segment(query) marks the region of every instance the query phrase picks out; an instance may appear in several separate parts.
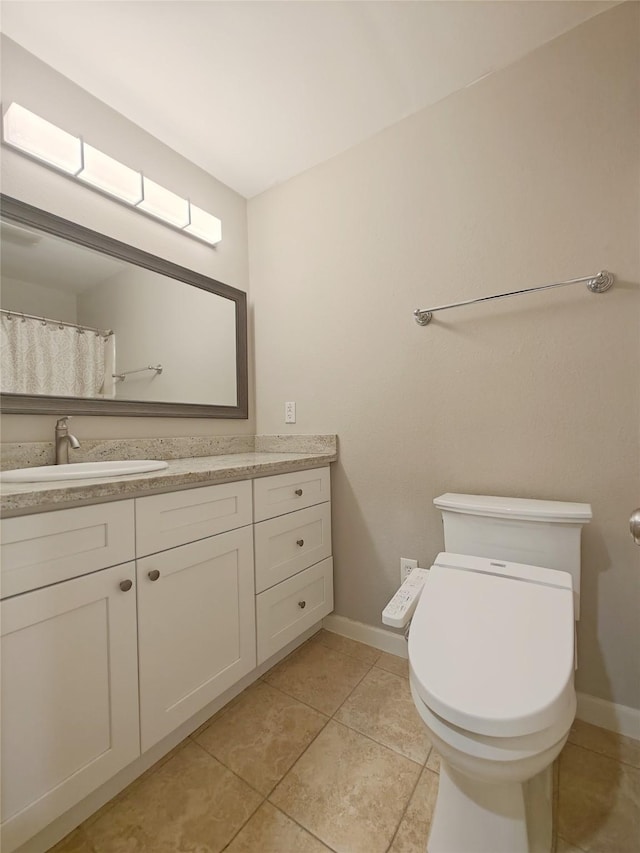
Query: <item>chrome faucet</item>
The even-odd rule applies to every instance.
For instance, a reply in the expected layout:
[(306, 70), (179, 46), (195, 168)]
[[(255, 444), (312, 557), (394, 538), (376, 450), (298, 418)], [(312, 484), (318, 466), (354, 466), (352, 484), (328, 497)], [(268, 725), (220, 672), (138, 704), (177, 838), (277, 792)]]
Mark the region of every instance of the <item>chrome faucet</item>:
[(65, 416), (56, 421), (55, 434), (55, 465), (69, 463), (69, 445), (74, 449), (80, 448), (80, 443), (76, 437), (69, 433), (67, 420), (72, 416)]

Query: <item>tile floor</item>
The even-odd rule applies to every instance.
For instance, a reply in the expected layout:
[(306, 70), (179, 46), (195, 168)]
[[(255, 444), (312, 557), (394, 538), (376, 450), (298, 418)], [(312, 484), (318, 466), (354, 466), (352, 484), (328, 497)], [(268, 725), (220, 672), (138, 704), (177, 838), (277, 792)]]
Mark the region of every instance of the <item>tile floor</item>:
[[(322, 630), (240, 695), (151, 769), (54, 848), (55, 853), (350, 853), (424, 853), (437, 788), (439, 764), (409, 695), (407, 661)], [(640, 742), (577, 721), (557, 765), (557, 853), (636, 853), (640, 848)]]

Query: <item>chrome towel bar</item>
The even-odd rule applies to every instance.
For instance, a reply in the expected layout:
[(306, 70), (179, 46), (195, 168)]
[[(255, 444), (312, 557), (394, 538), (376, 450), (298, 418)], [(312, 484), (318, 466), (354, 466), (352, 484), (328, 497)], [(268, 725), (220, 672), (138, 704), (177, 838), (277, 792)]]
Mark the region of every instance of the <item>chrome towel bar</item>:
[(152, 365), (145, 367), (137, 369), (125, 371), (117, 374), (112, 374), (112, 377), (121, 381), (125, 381), (126, 377), (127, 376), (132, 374), (139, 373), (146, 371), (155, 371), (157, 375), (162, 374), (163, 368), (161, 364), (156, 365)]
[(416, 322), (423, 326), (428, 324), (431, 320), (434, 312), (499, 299), (575, 284), (585, 283), (589, 291), (595, 293), (603, 293), (610, 289), (614, 282), (614, 274), (604, 270), (594, 276), (589, 276), (563, 281), (526, 289), (476, 298), (426, 309), (417, 309), (413, 312)]

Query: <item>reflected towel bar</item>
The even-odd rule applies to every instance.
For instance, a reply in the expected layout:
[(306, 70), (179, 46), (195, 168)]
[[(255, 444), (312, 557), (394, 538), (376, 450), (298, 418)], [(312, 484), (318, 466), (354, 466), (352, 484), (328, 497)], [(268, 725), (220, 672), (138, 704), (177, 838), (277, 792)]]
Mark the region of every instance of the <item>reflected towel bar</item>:
[(133, 370), (126, 371), (116, 374), (112, 374), (112, 377), (120, 380), (125, 381), (127, 375), (138, 373), (146, 371), (155, 371), (157, 375), (162, 374), (163, 368), (161, 364), (154, 366), (152, 365), (145, 367)]
[(428, 324), (431, 320), (434, 312), (492, 300), (505, 298), (574, 284), (585, 283), (589, 291), (595, 293), (603, 293), (610, 289), (614, 282), (614, 274), (604, 270), (594, 276), (588, 276), (526, 289), (471, 299), (427, 309), (417, 309), (413, 312), (416, 323), (423, 326)]

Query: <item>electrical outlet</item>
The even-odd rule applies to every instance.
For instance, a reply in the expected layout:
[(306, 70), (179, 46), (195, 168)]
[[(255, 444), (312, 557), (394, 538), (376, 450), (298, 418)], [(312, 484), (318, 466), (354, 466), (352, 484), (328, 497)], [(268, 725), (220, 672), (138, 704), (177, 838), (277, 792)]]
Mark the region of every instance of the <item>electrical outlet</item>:
[(418, 567), (418, 562), (416, 559), (404, 558), (400, 557), (400, 573), (401, 583), (403, 583), (406, 579), (413, 569)]
[(293, 400), (289, 402), (285, 402), (285, 424), (296, 424), (296, 404)]

